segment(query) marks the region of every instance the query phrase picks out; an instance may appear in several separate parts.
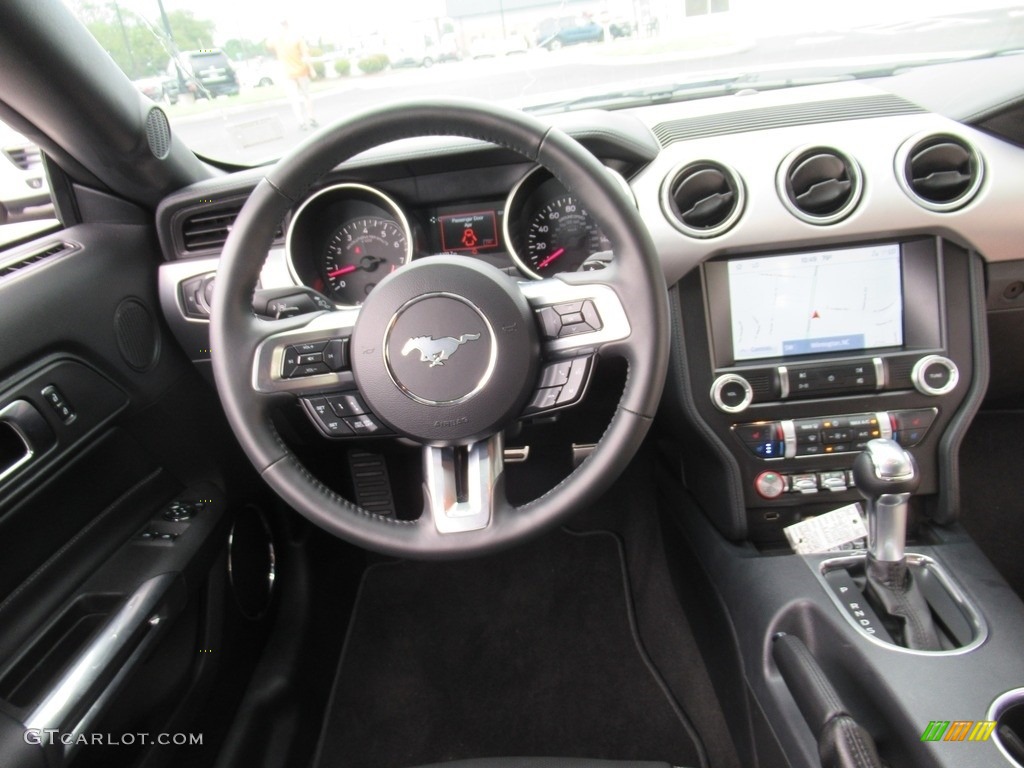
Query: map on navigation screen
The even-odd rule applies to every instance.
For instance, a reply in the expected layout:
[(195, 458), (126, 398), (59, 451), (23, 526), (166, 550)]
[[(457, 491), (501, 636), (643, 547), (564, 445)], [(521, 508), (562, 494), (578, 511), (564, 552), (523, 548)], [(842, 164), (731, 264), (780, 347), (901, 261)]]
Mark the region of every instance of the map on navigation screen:
[(770, 357), (853, 351), (901, 345), (903, 341), (903, 324), (900, 251), (898, 244), (730, 261), (728, 267), (734, 357), (736, 361)]

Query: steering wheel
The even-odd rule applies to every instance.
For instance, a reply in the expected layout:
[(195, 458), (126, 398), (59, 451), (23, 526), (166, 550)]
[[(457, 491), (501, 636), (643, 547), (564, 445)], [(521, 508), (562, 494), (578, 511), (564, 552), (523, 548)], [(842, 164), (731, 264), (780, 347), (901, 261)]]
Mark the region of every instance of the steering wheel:
[[(211, 353), (217, 388), (232, 430), (260, 475), (289, 505), (320, 527), (365, 548), (403, 557), (440, 559), (470, 556), (509, 546), (550, 527), (594, 499), (621, 473), (640, 445), (652, 421), (664, 386), (668, 355), (667, 291), (654, 247), (634, 205), (607, 169), (573, 139), (525, 114), (477, 102), (455, 99), (406, 102), (367, 111), (317, 132), (274, 165), (256, 187), (238, 217), (221, 256), (211, 314)], [(257, 318), (251, 305), (262, 265), (282, 219), (319, 179), (344, 160), (377, 145), (401, 139), (438, 135), (461, 136), (500, 145), (544, 166), (579, 197), (612, 244), (614, 257), (604, 269), (564, 274), (540, 281), (522, 281), (472, 258), (441, 255), (418, 259), (384, 278), (360, 307), (276, 320)], [(271, 418), (276, 408), (331, 393), (363, 413), (352, 425), (370, 425), (422, 444), (425, 508), (418, 520), (400, 520), (366, 511), (336, 494), (308, 471), (276, 431)], [(503, 483), (503, 429), (523, 415), (578, 401), (596, 355), (622, 357), (629, 367), (625, 387), (612, 420), (591, 455), (556, 487), (530, 503), (516, 507), (506, 500)], [(328, 349), (334, 358), (330, 373), (289, 378), (284, 358), (297, 350)]]

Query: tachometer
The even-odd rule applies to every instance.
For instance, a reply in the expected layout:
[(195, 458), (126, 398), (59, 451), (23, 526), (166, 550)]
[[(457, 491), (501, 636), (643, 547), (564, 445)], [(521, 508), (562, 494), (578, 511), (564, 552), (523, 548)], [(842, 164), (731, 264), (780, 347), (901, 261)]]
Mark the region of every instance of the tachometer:
[(361, 304), (379, 281), (405, 263), (408, 246), (407, 238), (403, 229), (397, 222), (380, 217), (365, 216), (351, 220), (338, 227), (328, 240), (322, 262), (323, 275), (328, 293), (340, 303), (351, 305)]

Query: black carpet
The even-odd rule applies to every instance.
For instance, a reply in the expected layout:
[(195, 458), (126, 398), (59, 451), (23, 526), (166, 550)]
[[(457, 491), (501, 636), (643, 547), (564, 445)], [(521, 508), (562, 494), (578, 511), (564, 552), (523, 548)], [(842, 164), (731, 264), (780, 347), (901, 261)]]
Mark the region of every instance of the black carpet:
[(1024, 598), (1024, 559), (1020, 556), (1024, 540), (1024, 505), (1020, 499), (1021, 472), (1024, 467), (1024, 411), (1000, 411), (978, 413), (960, 449), (961, 490), (961, 522), (1010, 585)]
[(487, 558), (451, 563), (396, 562), (375, 565), (366, 571), (339, 668), (319, 748), (317, 767), (403, 768), (462, 758), (524, 755), (659, 760), (682, 766), (697, 766), (699, 753), (676, 706), (635, 641), (631, 609), (627, 599), (619, 540), (606, 532), (578, 535), (557, 531), (536, 542)]

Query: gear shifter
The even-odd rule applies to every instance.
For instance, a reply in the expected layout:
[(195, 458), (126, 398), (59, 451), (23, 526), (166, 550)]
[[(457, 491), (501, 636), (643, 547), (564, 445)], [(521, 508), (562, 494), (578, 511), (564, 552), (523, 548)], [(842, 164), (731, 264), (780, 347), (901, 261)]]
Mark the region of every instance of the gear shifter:
[(928, 603), (908, 570), (904, 552), (910, 496), (919, 485), (920, 476), (912, 455), (896, 442), (888, 439), (873, 439), (853, 463), (855, 486), (867, 502), (868, 550), (866, 568), (868, 590), (888, 616), (901, 626), (903, 643), (906, 647), (919, 650), (943, 650)]

